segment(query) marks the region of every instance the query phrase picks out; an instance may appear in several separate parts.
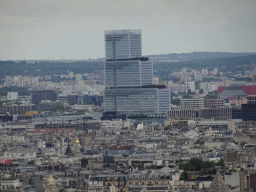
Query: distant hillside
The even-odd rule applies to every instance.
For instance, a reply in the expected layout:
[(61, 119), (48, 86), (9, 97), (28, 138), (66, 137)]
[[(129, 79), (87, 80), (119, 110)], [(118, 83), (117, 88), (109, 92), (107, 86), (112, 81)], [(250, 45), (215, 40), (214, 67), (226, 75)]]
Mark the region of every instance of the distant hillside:
[(244, 67), (236, 67), (241, 65), (248, 64), (256, 63), (256, 54), (251, 55), (233, 57), (216, 58), (198, 59), (190, 60), (186, 61), (174, 62), (168, 62), (154, 61), (154, 66), (155, 74), (161, 76), (168, 74), (169, 74), (174, 71), (178, 71), (184, 67), (189, 68), (195, 68), (193, 69), (200, 68), (207, 68), (211, 70), (212, 69), (216, 67), (218, 67), (221, 71), (225, 72), (230, 71), (242, 71)]
[(16, 63), (12, 61), (0, 61), (0, 76), (5, 76), (5, 75), (9, 76), (22, 75), (35, 75), (33, 76), (42, 75), (55, 75), (68, 74), (68, 71), (72, 71), (72, 72), (81, 74), (84, 73), (88, 73), (99, 72), (103, 70), (104, 70), (104, 62), (76, 62), (78, 61), (70, 62), (47, 62), (41, 61), (43, 62), (38, 62), (34, 64), (29, 64), (24, 61), (20, 63)]
[(200, 59), (205, 59), (210, 58), (214, 59), (219, 58), (227, 58), (234, 57), (245, 56), (254, 54), (256, 53), (240, 53), (222, 52), (193, 52), (191, 53), (172, 53), (168, 54), (152, 55), (148, 55), (149, 59), (153, 60), (166, 61), (182, 61)]
[[(219, 67), (221, 71), (238, 71), (242, 69), (235, 67), (244, 64), (256, 63), (256, 54), (247, 55), (250, 53), (237, 53), (199, 52), (195, 52), (191, 53), (176, 54), (176, 53), (164, 55), (153, 55), (148, 57), (154, 61), (154, 74), (160, 76), (164, 75), (169, 74), (174, 71), (177, 71), (184, 67), (191, 68), (207, 68), (211, 69), (215, 67)], [(55, 75), (68, 74), (68, 71), (72, 71), (76, 74), (77, 73), (82, 74), (84, 73), (101, 72), (104, 70), (104, 62), (101, 60), (97, 61), (50, 61), (40, 61), (33, 64), (30, 64), (24, 61), (17, 63), (13, 61), (0, 61), (0, 76), (3, 80), (5, 76), (26, 75)]]

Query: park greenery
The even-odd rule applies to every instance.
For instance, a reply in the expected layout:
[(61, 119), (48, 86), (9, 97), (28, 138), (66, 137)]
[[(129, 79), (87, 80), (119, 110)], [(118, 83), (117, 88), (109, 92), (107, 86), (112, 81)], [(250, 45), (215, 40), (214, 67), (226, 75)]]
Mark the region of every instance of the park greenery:
[(216, 91), (209, 92), (204, 98), (205, 99), (216, 99), (218, 94), (218, 90), (214, 90)]
[(194, 143), (197, 144), (204, 144), (204, 141), (203, 141), (199, 139)]
[(174, 106), (175, 105), (179, 106), (180, 104), (180, 99), (178, 98), (176, 99), (172, 99), (171, 102)]
[(167, 125), (164, 129), (165, 131), (169, 131), (173, 129), (174, 127), (170, 125)]
[(211, 170), (215, 168), (217, 166), (219, 166), (224, 167), (225, 165), (223, 160), (221, 160), (216, 163), (213, 161), (204, 161), (198, 158), (191, 158), (188, 163), (183, 163), (179, 164), (179, 169), (181, 169), (185, 171), (203, 171), (211, 169), (209, 170)]
[(185, 99), (192, 99), (193, 97), (187, 94), (185, 96), (184, 94), (182, 98)]
[(11, 86), (9, 87), (4, 87), (0, 88), (0, 96), (7, 96), (8, 92), (18, 92), (18, 96), (29, 96), (30, 94), (30, 90), (29, 92), (28, 88), (22, 87)]
[[(225, 167), (224, 160), (221, 160), (217, 162), (211, 161), (204, 161), (198, 158), (191, 158), (188, 163), (183, 163), (179, 164), (179, 169), (182, 169), (183, 171), (181, 175), (180, 176), (180, 180), (189, 180), (189, 174), (192, 172), (199, 172), (200, 176), (195, 179), (197, 180), (211, 180), (213, 179), (211, 175), (215, 175), (217, 171), (216, 166), (224, 168)], [(202, 176), (204, 175), (209, 175), (207, 176)]]
[(11, 177), (9, 178), (2, 178), (1, 180), (7, 181), (8, 180), (17, 180), (17, 177)]

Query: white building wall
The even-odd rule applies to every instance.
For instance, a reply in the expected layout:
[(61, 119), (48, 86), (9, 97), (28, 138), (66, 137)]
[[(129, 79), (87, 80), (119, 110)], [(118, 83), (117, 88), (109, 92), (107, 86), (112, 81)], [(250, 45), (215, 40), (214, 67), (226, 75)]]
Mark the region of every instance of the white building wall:
[(191, 92), (195, 92), (195, 81), (190, 81), (192, 82), (186, 82), (186, 93), (188, 93), (188, 91), (190, 88)]
[(8, 92), (7, 97), (8, 100), (17, 100), (18, 98), (18, 92)]
[(225, 174), (225, 182), (228, 186), (233, 187), (240, 187), (240, 179), (239, 172), (231, 172), (227, 174)]

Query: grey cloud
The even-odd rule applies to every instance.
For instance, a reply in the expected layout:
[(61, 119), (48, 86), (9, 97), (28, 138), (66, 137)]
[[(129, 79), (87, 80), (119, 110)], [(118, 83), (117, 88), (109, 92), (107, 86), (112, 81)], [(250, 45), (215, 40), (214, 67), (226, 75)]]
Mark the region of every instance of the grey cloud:
[[(34, 58), (36, 54), (41, 56), (45, 55), (66, 53), (71, 55), (82, 54), (84, 48), (87, 55), (104, 56), (103, 39), (103, 31), (107, 29), (141, 28), (143, 35), (143, 53), (147, 54), (177, 52), (201, 51), (251, 51), (256, 49), (256, 21), (255, 23), (256, 13), (255, 11), (256, 1), (252, 0), (229, 0), (231, 1), (215, 0), (118, 0), (21, 0), (17, 1), (5, 0), (0, 1), (0, 25), (1, 29), (0, 34), (0, 53), (5, 59), (15, 55), (22, 58), (24, 54), (28, 58)], [(73, 42), (84, 42), (84, 46), (80, 46), (78, 51), (72, 50), (67, 51), (60, 46)], [(89, 25), (92, 22), (97, 23), (97, 27), (82, 31), (79, 29), (80, 25), (84, 27)], [(88, 43), (98, 46), (98, 51), (90, 51)], [(45, 39), (47, 34), (56, 33), (56, 38)], [(40, 47), (46, 47), (41, 49), (40, 54), (33, 52)], [(20, 51), (22, 46), (27, 46), (26, 51)], [(10, 54), (8, 50), (13, 50)]]

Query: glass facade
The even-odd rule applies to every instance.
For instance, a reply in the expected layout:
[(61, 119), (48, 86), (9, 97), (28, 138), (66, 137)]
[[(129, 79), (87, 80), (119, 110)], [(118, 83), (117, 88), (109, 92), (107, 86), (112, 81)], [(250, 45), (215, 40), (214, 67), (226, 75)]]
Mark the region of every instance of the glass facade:
[(167, 88), (163, 89), (156, 89), (158, 90), (157, 93), (158, 110), (158, 113), (161, 114), (166, 113), (170, 108), (169, 109), (170, 103), (170, 90)]
[(151, 89), (143, 88), (131, 88), (127, 89), (121, 88), (117, 88), (119, 89), (106, 89), (105, 92), (105, 98), (104, 102), (106, 111), (114, 111), (114, 102), (113, 98), (116, 93), (116, 107), (117, 111), (122, 113), (131, 114), (136, 113), (134, 114), (143, 113), (157, 113), (157, 89), (155, 88)]
[(142, 85), (141, 80), (141, 61), (139, 60), (131, 61), (133, 60), (129, 60), (125, 61), (115, 61), (117, 62), (111, 61), (106, 61), (105, 64), (105, 70), (104, 74), (105, 80), (105, 87), (129, 87), (140, 86)]
[(141, 84), (144, 85), (149, 85), (153, 84), (153, 63), (150, 61), (142, 61), (141, 64)]
[(110, 31), (105, 31), (105, 52), (106, 60), (113, 59), (125, 59), (132, 58), (141, 57), (141, 30), (112, 30)]
[(106, 61), (105, 64), (104, 76), (105, 80), (105, 87), (133, 87), (137, 86), (150, 85), (152, 84), (153, 68), (152, 62), (148, 61), (132, 60), (128, 60), (124, 61)]
[(116, 110), (121, 113), (128, 114), (137, 114), (141, 113), (148, 114), (161, 114), (165, 113), (169, 110), (170, 100), (170, 96), (169, 89), (148, 88), (144, 88), (139, 87), (135, 88), (125, 88), (109, 89), (105, 89), (104, 103), (105, 111), (115, 111), (115, 103), (114, 99), (116, 95)]
[(106, 46), (105, 51), (106, 59), (104, 69), (105, 86), (104, 99), (104, 112), (115, 112), (123, 114), (137, 114), (141, 113), (148, 114), (161, 114), (165, 113), (169, 110), (170, 102), (170, 89), (161, 89), (149, 87), (145, 88), (144, 85), (152, 85), (153, 81), (153, 65), (151, 61), (141, 59), (141, 30), (116, 30), (112, 31), (105, 31), (105, 40)]

